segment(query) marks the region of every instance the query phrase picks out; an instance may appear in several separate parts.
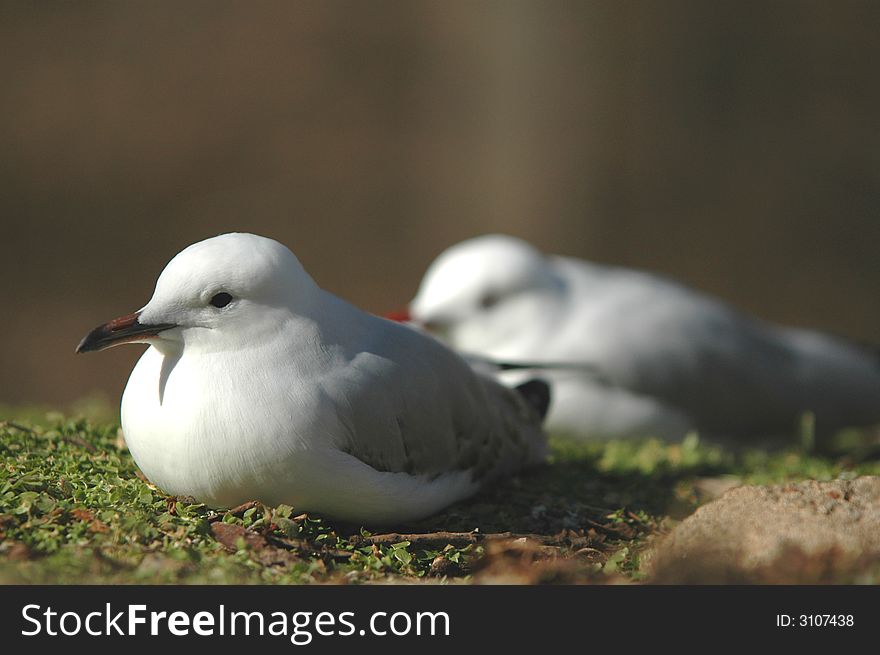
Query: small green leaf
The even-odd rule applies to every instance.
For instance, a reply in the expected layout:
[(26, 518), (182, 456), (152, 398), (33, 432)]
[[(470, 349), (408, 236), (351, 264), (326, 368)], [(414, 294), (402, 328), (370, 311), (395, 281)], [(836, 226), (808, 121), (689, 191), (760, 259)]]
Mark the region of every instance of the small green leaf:
[(403, 548), (394, 548), (392, 552), (394, 557), (403, 564), (406, 565), (410, 564), (413, 558), (409, 552)]
[(298, 538), (301, 534), (301, 528), (296, 522), (286, 518), (280, 517), (276, 517), (274, 522), (279, 529), (286, 534), (287, 538)]
[(284, 504), (280, 504), (275, 508), (274, 512), (274, 516), (277, 517), (290, 518), (293, 511), (292, 507)]

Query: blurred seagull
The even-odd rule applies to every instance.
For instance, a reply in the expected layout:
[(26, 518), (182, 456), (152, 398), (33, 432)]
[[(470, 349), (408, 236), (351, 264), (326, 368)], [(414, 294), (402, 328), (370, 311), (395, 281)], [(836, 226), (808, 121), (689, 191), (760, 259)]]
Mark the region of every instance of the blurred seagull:
[(547, 444), (540, 423), (549, 402), (547, 385), (535, 379), (516, 392), (474, 372), (461, 358), (434, 339), (387, 320), (365, 313), (318, 287), (289, 249), (274, 240), (250, 234), (225, 234), (189, 246), (171, 260), (158, 279), (153, 297), (141, 310), (98, 327), (81, 340), (76, 352), (94, 351), (129, 342), (150, 344), (134, 369), (123, 394), (121, 412), (123, 435), (137, 464), (151, 481), (170, 494), (191, 496), (214, 507), (230, 507), (254, 499), (358, 522), (386, 523), (421, 518), (474, 493), (486, 482), (543, 460)]
[(546, 256), (524, 241), (501, 235), (487, 235), (462, 242), (446, 250), (431, 264), (409, 309), (409, 319), (475, 360), (480, 371), (494, 366), (502, 380), (519, 381), (525, 369), (552, 383), (552, 402), (545, 426), (550, 431), (582, 438), (652, 435), (676, 440), (692, 429), (713, 437), (782, 437), (794, 434), (803, 414), (812, 411), (818, 434), (880, 422), (880, 358), (855, 344), (817, 332), (772, 325), (743, 314), (720, 301), (656, 275), (557, 256)]

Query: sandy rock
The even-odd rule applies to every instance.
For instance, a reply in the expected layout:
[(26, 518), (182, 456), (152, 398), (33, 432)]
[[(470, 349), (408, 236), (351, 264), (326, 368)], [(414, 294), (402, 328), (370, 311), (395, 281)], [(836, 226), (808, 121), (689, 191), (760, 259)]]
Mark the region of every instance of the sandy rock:
[(744, 486), (729, 490), (718, 499), (701, 507), (657, 543), (647, 559), (653, 582), (664, 583), (808, 583), (858, 581), (860, 576), (880, 573), (880, 477), (866, 476), (853, 480), (811, 481), (766, 487)]

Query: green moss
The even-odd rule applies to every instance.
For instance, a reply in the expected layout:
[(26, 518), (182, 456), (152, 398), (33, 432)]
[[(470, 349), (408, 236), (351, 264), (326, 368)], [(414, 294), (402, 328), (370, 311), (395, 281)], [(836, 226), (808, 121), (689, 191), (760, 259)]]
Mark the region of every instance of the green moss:
[[(639, 552), (646, 539), (663, 528), (670, 519), (686, 515), (707, 498), (700, 490), (703, 480), (731, 478), (756, 483), (880, 473), (880, 463), (866, 456), (813, 454), (795, 448), (770, 453), (754, 449), (736, 453), (704, 444), (694, 435), (675, 445), (657, 441), (576, 443), (554, 439), (550, 464), (505, 480), (468, 502), (457, 504), (436, 517), (396, 528), (404, 537), (375, 537), (368, 526), (343, 525), (300, 514), (288, 505), (270, 509), (257, 504), (235, 514), (214, 512), (201, 505), (171, 499), (141, 478), (113, 423), (31, 415), (17, 420), (0, 420), (0, 583), (307, 583), (329, 581), (365, 582), (397, 580), (479, 581), (483, 570), (504, 561), (484, 537), (498, 532), (532, 536), (530, 543), (540, 544), (535, 557), (544, 561), (549, 547), (567, 567), (561, 579), (576, 581), (640, 579)], [(223, 544), (215, 534), (218, 522), (234, 526)]]

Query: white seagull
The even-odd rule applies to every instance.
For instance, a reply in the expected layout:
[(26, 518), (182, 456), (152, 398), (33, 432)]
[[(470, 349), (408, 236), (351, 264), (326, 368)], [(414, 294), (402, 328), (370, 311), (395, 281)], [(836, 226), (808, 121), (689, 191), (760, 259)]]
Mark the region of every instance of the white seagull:
[[(791, 437), (804, 413), (812, 411), (818, 436), (844, 427), (865, 426), (880, 422), (880, 356), (852, 343), (818, 332), (772, 325), (741, 313), (723, 302), (653, 274), (557, 256), (546, 256), (522, 240), (500, 235), (488, 235), (465, 241), (446, 250), (430, 265), (409, 308), (410, 318), (464, 354), (515, 369), (533, 367), (553, 388), (546, 430), (581, 438), (655, 435), (675, 440), (693, 429), (714, 437)], [(521, 374), (509, 371), (500, 374), (504, 380), (517, 380)]]
[(171, 260), (158, 279), (153, 296), (142, 309), (96, 328), (81, 341), (76, 352), (94, 351), (129, 342), (150, 344), (131, 374), (121, 402), (122, 429), (133, 458), (149, 480), (168, 493), (191, 496), (213, 507), (230, 507), (252, 499), (272, 505), (282, 503), (345, 520), (372, 523), (400, 522), (424, 517), (474, 493), (485, 483), (545, 459), (546, 439), (540, 424), (549, 399), (546, 385), (537, 380), (517, 392), (475, 373), (460, 357), (430, 337), (362, 311), (318, 287), (290, 250), (276, 241), (250, 234), (225, 234), (189, 246)]

